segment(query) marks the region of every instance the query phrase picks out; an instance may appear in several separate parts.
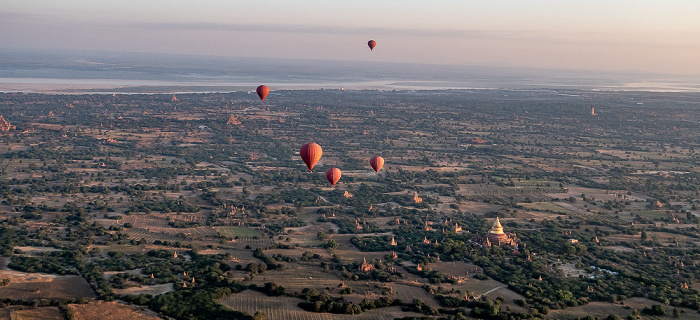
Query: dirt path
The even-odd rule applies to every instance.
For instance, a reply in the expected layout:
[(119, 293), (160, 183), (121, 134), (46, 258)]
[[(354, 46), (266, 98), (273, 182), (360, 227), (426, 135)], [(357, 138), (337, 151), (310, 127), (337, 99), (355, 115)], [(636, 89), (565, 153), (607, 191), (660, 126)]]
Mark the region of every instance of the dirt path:
[(505, 288), (505, 286), (501, 286), (494, 288), (484, 293), (483, 295), (487, 295), (502, 288)]

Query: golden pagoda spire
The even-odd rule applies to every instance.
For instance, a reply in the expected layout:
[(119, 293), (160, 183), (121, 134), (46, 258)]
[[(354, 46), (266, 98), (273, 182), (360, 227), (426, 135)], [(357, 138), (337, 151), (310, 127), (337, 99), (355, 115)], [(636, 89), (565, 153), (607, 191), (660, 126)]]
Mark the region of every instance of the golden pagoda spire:
[(492, 227), (489, 233), (494, 234), (504, 234), (502, 225), (501, 225), (498, 217), (497, 217), (495, 222)]

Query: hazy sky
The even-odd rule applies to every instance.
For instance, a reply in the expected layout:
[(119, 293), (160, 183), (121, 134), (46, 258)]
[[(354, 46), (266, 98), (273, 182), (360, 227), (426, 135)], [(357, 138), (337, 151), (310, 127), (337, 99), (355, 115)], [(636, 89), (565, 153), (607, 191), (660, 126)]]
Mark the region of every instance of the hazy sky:
[[(700, 75), (700, 0), (399, 0), (395, 1), (369, 0), (264, 0), (248, 1), (226, 0), (98, 0), (2, 0), (0, 7), (0, 46), (7, 48), (52, 48), (195, 54), (225, 56), (388, 61), (451, 64), (606, 70), (629, 70)], [(377, 47), (371, 54), (366, 45), (369, 38), (378, 41)]]

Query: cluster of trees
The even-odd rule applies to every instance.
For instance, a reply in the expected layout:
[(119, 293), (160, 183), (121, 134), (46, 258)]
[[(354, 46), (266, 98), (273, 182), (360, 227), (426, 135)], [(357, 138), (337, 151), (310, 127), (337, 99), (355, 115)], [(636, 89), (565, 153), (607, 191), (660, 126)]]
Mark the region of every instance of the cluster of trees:
[(304, 220), (297, 218), (292, 218), (294, 219), (283, 221), (285, 222), (279, 223), (278, 223), (267, 226), (267, 229), (274, 234), (278, 234), (282, 232), (285, 228), (293, 228), (306, 226), (306, 222)]
[(56, 255), (52, 255), (42, 258), (29, 257), (13, 255), (9, 264), (8, 267), (17, 270), (30, 273), (37, 272), (65, 275), (68, 274), (76, 274), (77, 272), (71, 267), (65, 266), (65, 264), (60, 261), (63, 257)]
[(347, 314), (356, 315), (369, 310), (393, 306), (398, 306), (402, 305), (402, 301), (384, 297), (382, 297), (373, 301), (366, 299), (360, 304), (355, 304), (340, 297), (333, 297), (325, 293), (319, 293), (316, 289), (310, 288), (304, 288), (301, 293), (300, 298), (304, 299), (298, 306), (305, 310), (315, 312), (325, 312), (339, 314)]
[(129, 210), (129, 212), (147, 212), (156, 211), (165, 213), (176, 212), (184, 212), (191, 213), (200, 211), (200, 206), (193, 205), (181, 200), (175, 200), (167, 199), (169, 200), (151, 201), (139, 201), (135, 203)]
[[(338, 234), (369, 233), (382, 232), (382, 229), (378, 228), (374, 223), (366, 221), (364, 218), (360, 220), (348, 218), (342, 218), (340, 219), (331, 219), (331, 223), (332, 222), (338, 226)], [(357, 228), (358, 222), (361, 228)]]
[(17, 230), (13, 228), (5, 226), (0, 226), (0, 256), (11, 256), (13, 252), (15, 246), (31, 245), (34, 241), (27, 237), (27, 231)]

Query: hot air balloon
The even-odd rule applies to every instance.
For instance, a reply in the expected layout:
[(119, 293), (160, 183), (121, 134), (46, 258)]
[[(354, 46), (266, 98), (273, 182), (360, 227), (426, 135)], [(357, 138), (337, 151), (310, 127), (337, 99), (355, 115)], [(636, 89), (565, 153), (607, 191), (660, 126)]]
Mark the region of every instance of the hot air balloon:
[(270, 90), (266, 85), (261, 85), (257, 87), (256, 92), (261, 99), (261, 101), (264, 101)]
[(341, 176), (341, 170), (338, 170), (340, 169), (334, 167), (327, 170), (325, 173), (327, 179), (333, 186), (337, 183)]
[(368, 45), (372, 52), (373, 49), (376, 45), (376, 41), (372, 40), (369, 40), (368, 43)]
[(374, 156), (369, 161), (372, 168), (377, 172), (383, 167), (384, 163), (384, 159), (380, 156)]
[(318, 144), (314, 143), (309, 143), (302, 146), (300, 150), (300, 155), (302, 159), (306, 164), (310, 172), (314, 166), (320, 159), (322, 155), (322, 148)]

